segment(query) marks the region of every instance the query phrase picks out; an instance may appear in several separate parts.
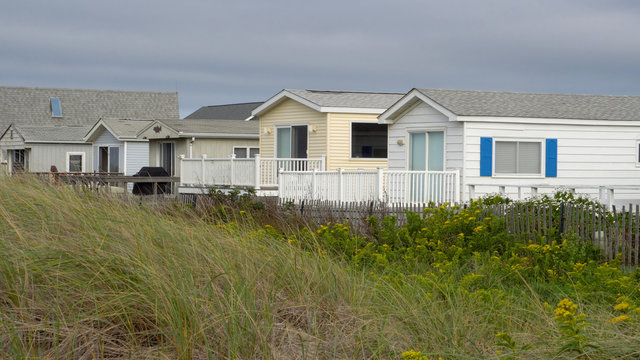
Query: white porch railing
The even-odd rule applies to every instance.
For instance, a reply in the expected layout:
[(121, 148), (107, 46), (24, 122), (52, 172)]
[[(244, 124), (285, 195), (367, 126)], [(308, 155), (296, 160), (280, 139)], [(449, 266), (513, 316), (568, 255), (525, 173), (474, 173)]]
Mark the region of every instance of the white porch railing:
[(289, 171), (300, 171), (317, 169), (324, 170), (325, 166), (325, 157), (317, 159), (283, 158), (262, 158), (258, 157), (247, 159), (239, 159), (234, 157), (224, 158), (207, 158), (206, 154), (199, 158), (180, 158), (180, 186), (242, 186), (253, 187), (257, 189), (264, 187), (273, 187), (278, 185), (278, 169), (283, 169)]
[(455, 203), (460, 201), (459, 171), (390, 171), (379, 169), (375, 171), (366, 171), (362, 170), (350, 171), (340, 169), (336, 171), (306, 171), (302, 172), (284, 171), (280, 172), (278, 189), (280, 198), (288, 201), (299, 202), (306, 200), (321, 200), (351, 202), (372, 201), (382, 201), (393, 204), (430, 203), (428, 202), (443, 203), (447, 202)]

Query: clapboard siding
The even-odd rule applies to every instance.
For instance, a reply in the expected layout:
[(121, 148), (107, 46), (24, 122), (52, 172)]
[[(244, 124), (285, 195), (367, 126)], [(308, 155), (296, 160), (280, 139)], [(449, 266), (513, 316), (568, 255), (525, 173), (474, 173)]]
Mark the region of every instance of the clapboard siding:
[(67, 152), (84, 153), (84, 171), (89, 172), (93, 167), (92, 148), (90, 144), (29, 144), (30, 149), (29, 167), (31, 172), (50, 172), (51, 166), (55, 166), (59, 172), (63, 172), (67, 171)]
[[(390, 170), (405, 170), (408, 168), (409, 148), (409, 133), (413, 131), (428, 131), (430, 130), (437, 131), (445, 130), (445, 169), (450, 170), (461, 169), (463, 165), (464, 154), (463, 153), (463, 127), (462, 123), (454, 121), (449, 121), (447, 117), (426, 103), (421, 102), (409, 110), (393, 124), (389, 128), (389, 145), (388, 164)], [(398, 140), (402, 140), (405, 145), (399, 145)]]
[[(464, 183), (483, 184), (546, 185), (574, 187), (587, 186), (638, 186), (640, 182), (640, 167), (637, 166), (638, 142), (640, 138), (640, 127), (630, 126), (603, 125), (527, 124), (480, 122), (470, 121), (465, 123), (466, 140), (465, 175)], [(480, 153), (480, 137), (512, 139), (539, 139), (554, 138), (558, 140), (557, 178), (547, 178), (542, 176), (530, 177), (499, 176), (479, 177)], [(487, 191), (495, 192), (497, 188), (487, 188)], [(468, 189), (463, 186), (466, 198)], [(483, 190), (475, 193), (481, 196)], [(637, 199), (638, 195), (628, 195)]]
[(149, 166), (149, 143), (145, 141), (146, 142), (126, 142), (126, 164), (125, 175), (133, 175), (137, 173), (142, 167)]
[[(318, 158), (327, 153), (327, 116), (295, 101), (287, 99), (265, 114), (260, 116), (260, 142), (261, 156), (267, 158), (275, 157), (275, 147), (276, 127), (287, 125), (305, 125), (309, 126), (308, 141), (308, 157), (313, 158)], [(271, 133), (265, 132), (264, 130), (270, 131)], [(311, 130), (315, 128), (315, 132)]]
[(377, 115), (365, 114), (354, 114), (330, 113), (327, 115), (328, 129), (328, 142), (327, 163), (326, 165), (328, 170), (334, 170), (339, 168), (350, 169), (366, 169), (387, 168), (387, 159), (373, 158), (369, 159), (351, 158), (351, 148), (352, 144), (351, 137), (351, 127), (353, 122), (370, 123), (377, 123)]

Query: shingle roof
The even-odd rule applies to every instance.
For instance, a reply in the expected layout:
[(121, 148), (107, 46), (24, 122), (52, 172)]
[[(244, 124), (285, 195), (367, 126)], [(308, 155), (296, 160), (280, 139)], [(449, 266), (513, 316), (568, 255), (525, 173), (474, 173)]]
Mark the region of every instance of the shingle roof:
[[(178, 99), (178, 93), (160, 92), (126, 91), (106, 90), (66, 89), (46, 88), (5, 87), (0, 87), (0, 128), (7, 128), (12, 122), (18, 126), (79, 126), (92, 125), (100, 118), (110, 117), (119, 118), (179, 118)], [(63, 117), (58, 118), (52, 117), (51, 111), (50, 98), (60, 98)]]
[(114, 133), (113, 135), (119, 138), (124, 137), (133, 138), (137, 137), (138, 133), (153, 122), (153, 120), (143, 120), (121, 119), (102, 119), (102, 122)]
[(359, 108), (363, 108), (386, 109), (392, 105), (401, 98), (405, 94), (393, 93), (363, 92), (335, 91), (305, 90), (297, 90), (287, 89), (287, 91), (301, 97), (322, 107), (336, 107)]
[(457, 115), (466, 116), (526, 117), (533, 118), (591, 119), (596, 120), (640, 120), (640, 96), (555, 94), (502, 92), (429, 89), (415, 89)]
[(159, 120), (163, 123), (177, 131), (185, 133), (214, 134), (234, 134), (259, 135), (259, 125), (258, 121), (240, 121), (218, 120), (188, 119), (183, 120)]
[(226, 120), (243, 120), (251, 116), (251, 111), (262, 104), (262, 102), (248, 102), (250, 103), (229, 104), (208, 106), (204, 106), (184, 118), (187, 119), (203, 119)]
[(15, 129), (22, 135), (26, 142), (84, 142), (83, 138), (91, 127), (89, 126), (49, 127), (38, 127), (20, 126)]

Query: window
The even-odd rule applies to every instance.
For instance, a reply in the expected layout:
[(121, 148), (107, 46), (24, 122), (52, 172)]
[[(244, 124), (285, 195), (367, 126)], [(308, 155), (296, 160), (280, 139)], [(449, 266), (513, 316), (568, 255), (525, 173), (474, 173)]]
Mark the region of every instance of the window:
[(11, 154), (11, 172), (13, 173), (18, 172), (22, 172), (28, 170), (29, 166), (28, 161), (28, 154), (27, 150), (23, 149), (18, 149), (16, 150), (10, 150)]
[(259, 154), (259, 148), (255, 147), (234, 147), (233, 151), (236, 158), (247, 158), (247, 153), (249, 158), (255, 158), (256, 155)]
[(55, 98), (50, 98), (50, 102), (52, 114), (53, 117), (63, 117), (62, 112), (60, 99), (53, 97)]
[(539, 141), (495, 141), (495, 172), (497, 175), (522, 174), (535, 174), (537, 175), (542, 173), (542, 143)]
[(637, 152), (636, 151), (637, 159), (637, 164), (640, 165), (640, 141), (638, 141), (636, 145), (636, 150)]
[(386, 124), (368, 123), (357, 123), (353, 122), (351, 128), (351, 158), (387, 158), (387, 137), (388, 127)]
[(67, 162), (66, 164), (67, 172), (76, 173), (84, 172), (84, 152), (67, 152)]
[(307, 158), (308, 129), (307, 125), (296, 125), (292, 126), (280, 127), (276, 128), (276, 158)]
[(115, 146), (111, 147), (107, 146), (99, 147), (98, 166), (98, 172), (120, 172), (119, 160), (119, 147)]

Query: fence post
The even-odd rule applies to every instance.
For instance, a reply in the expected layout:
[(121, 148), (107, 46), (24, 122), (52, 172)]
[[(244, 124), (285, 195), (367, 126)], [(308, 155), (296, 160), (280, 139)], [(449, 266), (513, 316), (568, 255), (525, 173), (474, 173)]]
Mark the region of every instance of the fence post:
[(615, 204), (614, 193), (614, 189), (612, 188), (608, 188), (608, 206), (609, 210), (611, 210)]
[(321, 156), (321, 169), (319, 170), (323, 171), (326, 171), (326, 155), (324, 154), (322, 155)]
[(255, 164), (254, 162), (255, 176), (255, 181), (254, 179), (255, 184), (254, 188), (257, 190), (260, 189), (261, 183), (261, 164), (260, 155), (256, 154), (254, 158)]
[(559, 243), (561, 241), (562, 235), (564, 231), (564, 216), (565, 204), (561, 202), (560, 209), (559, 229), (558, 232), (558, 237), (557, 239)]
[(282, 193), (283, 189), (282, 184), (283, 186), (282, 179), (282, 168), (278, 168), (277, 182), (278, 186), (278, 196), (282, 201)]
[(230, 161), (230, 180), (229, 180), (231, 188), (234, 184), (234, 175), (235, 171), (234, 166), (234, 160), (236, 156), (235, 153), (233, 154), (231, 154)]
[(460, 185), (460, 169), (456, 169), (455, 172), (455, 203), (459, 204), (461, 200), (461, 192), (463, 191)]
[(383, 169), (379, 167), (377, 169), (377, 190), (376, 199), (381, 202), (385, 199), (383, 197), (384, 195), (384, 182), (383, 175), (384, 177)]
[(311, 199), (314, 200), (316, 199), (316, 180), (317, 170), (315, 167), (312, 171), (311, 193)]
[(205, 163), (206, 157), (207, 159), (207, 154), (202, 154), (201, 162), (202, 178), (202, 184), (200, 185), (205, 185), (206, 183)]
[(344, 188), (343, 173), (344, 169), (343, 168), (339, 168), (338, 171), (338, 199), (341, 203), (343, 201), (344, 195), (343, 197)]
[(181, 186), (183, 185), (184, 173), (184, 159), (185, 155), (183, 154), (182, 154), (178, 157), (179, 159), (180, 167), (180, 171), (179, 175), (180, 177), (180, 181), (179, 186)]

